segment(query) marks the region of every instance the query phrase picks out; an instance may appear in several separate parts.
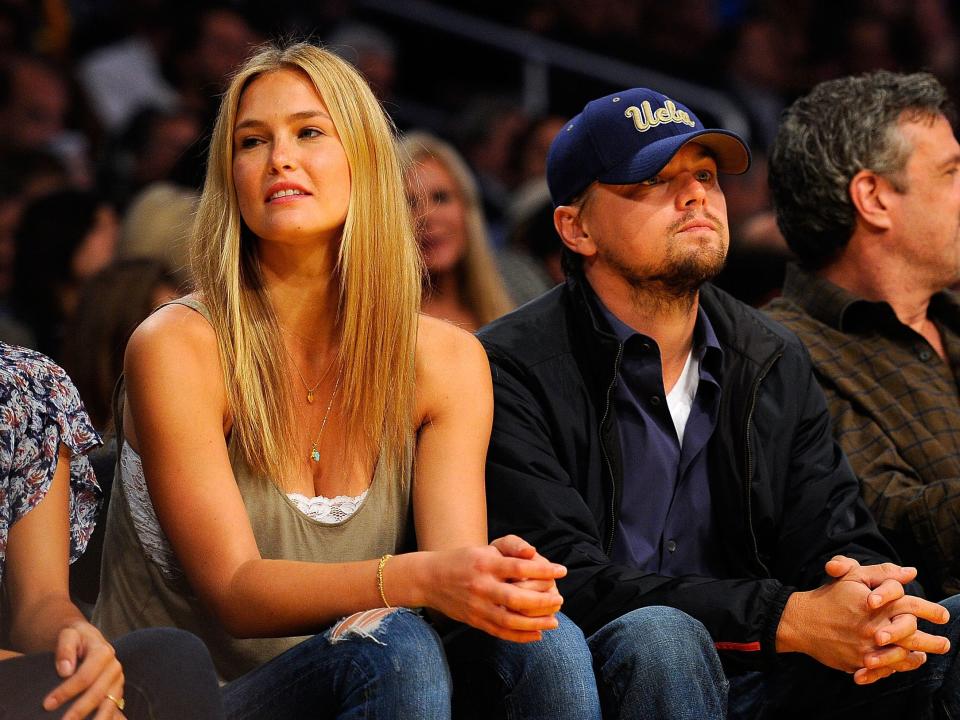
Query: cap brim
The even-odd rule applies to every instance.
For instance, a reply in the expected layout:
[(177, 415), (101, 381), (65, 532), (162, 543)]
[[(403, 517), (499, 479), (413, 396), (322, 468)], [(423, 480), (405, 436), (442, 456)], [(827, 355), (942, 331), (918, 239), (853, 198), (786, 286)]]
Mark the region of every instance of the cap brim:
[(716, 160), (718, 171), (725, 174), (741, 174), (749, 170), (751, 159), (747, 145), (735, 134), (726, 130), (707, 129), (692, 133), (664, 138), (647, 146), (627, 161), (611, 168), (597, 177), (600, 182), (610, 184), (630, 184), (649, 179), (662, 170), (682, 147), (692, 142), (702, 145), (710, 150)]

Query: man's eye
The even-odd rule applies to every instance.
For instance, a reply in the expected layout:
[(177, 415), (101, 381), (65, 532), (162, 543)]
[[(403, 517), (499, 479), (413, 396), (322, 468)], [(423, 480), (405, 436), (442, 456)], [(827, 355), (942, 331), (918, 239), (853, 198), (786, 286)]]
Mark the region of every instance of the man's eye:
[(713, 173), (708, 170), (702, 170), (697, 172), (696, 177), (701, 182), (707, 182), (711, 181), (713, 177)]
[(660, 176), (654, 176), (641, 181), (639, 184), (643, 186), (655, 186), (661, 182)]

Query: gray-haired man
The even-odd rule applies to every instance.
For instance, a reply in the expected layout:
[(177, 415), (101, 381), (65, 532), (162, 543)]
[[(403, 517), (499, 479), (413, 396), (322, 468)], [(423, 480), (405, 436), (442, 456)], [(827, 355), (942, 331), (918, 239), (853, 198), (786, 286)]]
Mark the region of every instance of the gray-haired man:
[(789, 269), (783, 296), (768, 308), (773, 316), (795, 331), (809, 347), (817, 376), (827, 395), (836, 437), (863, 483), (863, 493), (881, 528), (907, 562), (918, 566), (928, 594), (939, 597), (960, 592), (960, 411), (960, 303), (947, 289), (960, 281), (960, 148), (951, 126), (952, 110), (944, 87), (931, 75), (879, 72), (822, 83), (787, 110), (771, 155), (770, 178), (780, 227), (801, 263)]

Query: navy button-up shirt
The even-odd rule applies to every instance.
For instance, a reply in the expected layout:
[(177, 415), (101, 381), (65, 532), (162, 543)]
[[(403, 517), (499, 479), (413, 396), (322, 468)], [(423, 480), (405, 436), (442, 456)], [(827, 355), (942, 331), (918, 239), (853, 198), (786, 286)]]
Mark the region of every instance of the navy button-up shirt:
[(665, 576), (699, 575), (709, 577), (724, 577), (723, 563), (715, 541), (707, 446), (716, 425), (719, 407), (723, 353), (706, 313), (698, 308), (692, 353), (699, 364), (699, 380), (681, 443), (664, 393), (660, 352), (655, 340), (634, 331), (596, 300), (617, 338), (625, 345), (614, 395), (623, 462), (622, 499), (611, 559)]

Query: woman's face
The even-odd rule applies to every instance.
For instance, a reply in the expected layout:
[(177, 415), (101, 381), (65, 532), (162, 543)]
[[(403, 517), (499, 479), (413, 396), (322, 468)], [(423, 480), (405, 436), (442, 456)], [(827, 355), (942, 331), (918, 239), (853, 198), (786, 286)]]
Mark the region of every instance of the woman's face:
[(434, 274), (439, 274), (452, 271), (464, 256), (467, 246), (466, 221), (466, 205), (453, 178), (442, 163), (434, 158), (427, 158), (411, 166), (407, 173), (406, 180), (408, 197), (415, 216), (418, 220), (418, 240), (428, 271)]
[(102, 205), (96, 211), (92, 227), (73, 255), (72, 264), (73, 277), (77, 280), (82, 280), (90, 277), (110, 263), (114, 256), (119, 236), (119, 223), (115, 212), (110, 206)]
[(283, 69), (257, 76), (247, 87), (240, 100), (234, 128), (233, 148), (234, 152), (233, 175), (241, 214), (248, 227), (263, 241), (290, 244), (338, 239), (344, 225), (350, 199), (351, 185), (350, 168), (336, 128), (323, 101), (306, 75), (300, 71)]

